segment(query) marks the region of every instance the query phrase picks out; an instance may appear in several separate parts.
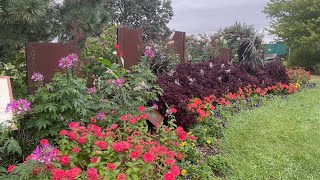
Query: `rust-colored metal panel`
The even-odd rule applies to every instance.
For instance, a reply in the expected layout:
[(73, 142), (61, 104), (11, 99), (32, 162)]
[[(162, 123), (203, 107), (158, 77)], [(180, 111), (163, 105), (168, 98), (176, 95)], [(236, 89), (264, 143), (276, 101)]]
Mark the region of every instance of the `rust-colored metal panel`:
[(142, 34), (142, 29), (132, 29), (121, 27), (120, 26), (117, 30), (117, 41), (123, 53), (124, 65), (127, 69), (134, 65), (138, 64), (142, 54), (143, 49)]
[(232, 49), (226, 48), (222, 48), (224, 49), (220, 49), (219, 52), (219, 60), (221, 60), (226, 63), (231, 63), (232, 61)]
[(175, 31), (173, 38), (175, 48), (176, 54), (177, 52), (180, 56), (180, 62), (184, 62), (185, 58), (185, 32)]
[(44, 83), (48, 83), (50, 82), (52, 77), (57, 70), (59, 70), (58, 63), (59, 59), (66, 56), (71, 53), (79, 54), (79, 51), (74, 45), (61, 43), (44, 43), (30, 42), (26, 44), (26, 55), (27, 73), (28, 93), (30, 94), (34, 92), (36, 88), (32, 86), (33, 82), (31, 79), (33, 73), (37, 72), (41, 73), (44, 77)]

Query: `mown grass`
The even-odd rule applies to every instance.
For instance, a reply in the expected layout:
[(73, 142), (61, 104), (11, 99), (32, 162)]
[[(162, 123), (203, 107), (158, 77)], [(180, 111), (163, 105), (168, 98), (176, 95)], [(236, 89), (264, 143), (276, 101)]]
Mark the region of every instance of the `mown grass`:
[(291, 95), (284, 99), (279, 98), (273, 101), (267, 102), (260, 108), (250, 111), (243, 112), (232, 117), (228, 122), (223, 145), (224, 157), (230, 167), (230, 171), (227, 174), (226, 179), (291, 179), (289, 180), (298, 179), (320, 179), (320, 83), (320, 79), (316, 80), (318, 88), (312, 89), (307, 89), (295, 94)]

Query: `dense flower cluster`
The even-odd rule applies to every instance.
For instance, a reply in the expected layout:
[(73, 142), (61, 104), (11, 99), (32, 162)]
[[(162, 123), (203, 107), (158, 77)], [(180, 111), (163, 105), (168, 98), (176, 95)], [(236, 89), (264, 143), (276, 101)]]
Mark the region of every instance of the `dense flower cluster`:
[(41, 73), (37, 72), (36, 72), (32, 75), (31, 80), (33, 80), (35, 82), (42, 82), (44, 79), (44, 77)]
[[(189, 142), (195, 142), (197, 138), (187, 133), (181, 126), (175, 129), (165, 126), (159, 126), (163, 134), (153, 135), (148, 133), (147, 130), (142, 130), (146, 125), (146, 120), (147, 116), (145, 107), (141, 106), (137, 110), (141, 113), (136, 115), (127, 114), (121, 117), (123, 122), (120, 124), (114, 124), (106, 128), (95, 125), (95, 121), (91, 121), (92, 123), (86, 126), (82, 126), (80, 122), (71, 122), (68, 129), (60, 131), (59, 151), (50, 146), (47, 140), (41, 140), (40, 145), (26, 160), (35, 161), (46, 166), (50, 166), (49, 170), (45, 170), (40, 166), (35, 167), (35, 171), (44, 173), (35, 173), (32, 175), (39, 176), (45, 175), (52, 179), (86, 179), (97, 180), (106, 177), (110, 177), (110, 179), (140, 179), (144, 177), (169, 180), (177, 178), (180, 174), (180, 168), (175, 164), (183, 159), (186, 146)], [(176, 112), (175, 108), (170, 108), (170, 112)]]
[(54, 148), (49, 144), (47, 140), (44, 139), (40, 141), (41, 146), (37, 146), (35, 150), (32, 153), (27, 159), (31, 159), (40, 162), (40, 163), (49, 164), (53, 161), (57, 160), (57, 158), (59, 151), (55, 148)]
[(150, 58), (156, 57), (155, 56), (155, 52), (153, 51), (151, 46), (146, 46), (145, 50), (144, 51), (144, 56)]
[(292, 69), (287, 69), (289, 77), (290, 77), (292, 83), (296, 83), (303, 84), (307, 83), (311, 78), (310, 72), (305, 70), (305, 69), (301, 67), (297, 67)]
[(7, 104), (6, 111), (7, 112), (14, 112), (18, 114), (21, 114), (26, 112), (30, 110), (31, 109), (30, 106), (32, 104), (25, 99), (17, 99), (19, 100), (15, 100)]
[(58, 66), (63, 69), (71, 69), (79, 60), (78, 56), (75, 54), (69, 54), (69, 55), (60, 59), (59, 62)]

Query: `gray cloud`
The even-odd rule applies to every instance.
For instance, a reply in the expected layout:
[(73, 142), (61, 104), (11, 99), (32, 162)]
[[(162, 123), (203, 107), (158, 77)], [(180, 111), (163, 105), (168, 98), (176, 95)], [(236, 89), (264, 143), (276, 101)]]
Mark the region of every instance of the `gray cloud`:
[(172, 20), (169, 24), (169, 27), (173, 29), (186, 32), (191, 34), (200, 33), (206, 33), (215, 32), (224, 27), (229, 26), (235, 23), (236, 21), (254, 25), (257, 29), (265, 35), (265, 41), (268, 42), (274, 38), (268, 34), (263, 30), (268, 27), (270, 22), (262, 11), (269, 0), (173, 0), (174, 16)]

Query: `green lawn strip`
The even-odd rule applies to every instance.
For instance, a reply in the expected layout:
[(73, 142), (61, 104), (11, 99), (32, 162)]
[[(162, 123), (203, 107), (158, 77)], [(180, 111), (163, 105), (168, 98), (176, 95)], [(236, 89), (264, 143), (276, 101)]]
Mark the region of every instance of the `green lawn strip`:
[(307, 89), (295, 94), (289, 96), (285, 99), (278, 98), (273, 101), (265, 103), (262, 107), (251, 111), (246, 111), (233, 116), (228, 122), (223, 145), (224, 157), (230, 167), (230, 171), (225, 179), (320, 179), (320, 89), (319, 86), (315, 89)]

